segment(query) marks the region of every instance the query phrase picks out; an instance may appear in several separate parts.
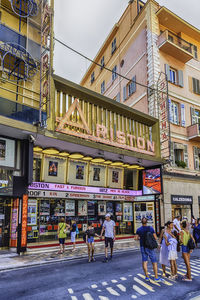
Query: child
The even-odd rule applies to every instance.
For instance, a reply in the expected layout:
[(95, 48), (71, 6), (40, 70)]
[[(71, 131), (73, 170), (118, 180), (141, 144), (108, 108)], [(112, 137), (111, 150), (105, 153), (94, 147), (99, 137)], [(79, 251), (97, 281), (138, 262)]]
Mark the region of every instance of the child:
[(171, 268), (171, 276), (168, 278), (172, 279), (176, 279), (178, 277), (177, 272), (177, 266), (176, 259), (178, 258), (177, 251), (177, 242), (178, 244), (176, 237), (171, 233), (170, 232), (167, 245), (168, 247), (169, 255), (168, 253), (168, 258), (170, 262)]
[(88, 223), (88, 227), (86, 233), (86, 240), (88, 248), (88, 260), (89, 264), (92, 260), (93, 263), (95, 261), (94, 256), (94, 237), (96, 236), (100, 236), (96, 234), (95, 231), (94, 226), (93, 228), (93, 223), (89, 221)]

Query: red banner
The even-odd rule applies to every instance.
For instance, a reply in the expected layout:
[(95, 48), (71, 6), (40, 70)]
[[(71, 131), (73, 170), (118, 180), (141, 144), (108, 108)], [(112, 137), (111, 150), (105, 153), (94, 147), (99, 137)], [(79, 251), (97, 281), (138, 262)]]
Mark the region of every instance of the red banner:
[(18, 213), (19, 203), (19, 199), (17, 198), (16, 197), (13, 201), (12, 207), (12, 211), (11, 228), (11, 232), (10, 247), (17, 247), (17, 234), (18, 218)]

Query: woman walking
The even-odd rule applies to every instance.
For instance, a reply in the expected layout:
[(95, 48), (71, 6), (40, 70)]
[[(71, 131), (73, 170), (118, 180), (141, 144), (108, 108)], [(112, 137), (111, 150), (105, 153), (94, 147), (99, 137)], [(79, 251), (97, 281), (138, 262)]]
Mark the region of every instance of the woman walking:
[(93, 223), (89, 221), (88, 223), (88, 227), (86, 233), (86, 240), (88, 248), (88, 260), (89, 264), (92, 260), (93, 263), (95, 261), (94, 256), (94, 237), (97, 236), (98, 236), (95, 232), (95, 230), (93, 226)]
[(75, 251), (76, 243), (76, 235), (77, 227), (76, 222), (77, 221), (73, 220), (72, 219), (70, 231), (71, 239), (72, 244), (73, 242), (73, 247), (72, 252)]
[(169, 257), (169, 252), (168, 248), (167, 243), (169, 236), (170, 233), (173, 228), (173, 222), (168, 221), (165, 225), (165, 227), (161, 232), (159, 243), (161, 248), (160, 249), (160, 258), (159, 260), (162, 267), (163, 272), (162, 276), (164, 277), (168, 276), (166, 274), (166, 266), (169, 266), (169, 262), (168, 255)]
[(65, 240), (67, 231), (67, 227), (71, 227), (65, 223), (65, 219), (63, 218), (61, 218), (59, 223), (58, 226), (58, 235), (60, 247), (60, 252), (59, 250), (58, 254), (63, 254), (64, 252), (65, 244)]
[(168, 278), (172, 279), (176, 279), (178, 277), (177, 272), (177, 265), (176, 260), (178, 259), (177, 250), (177, 246), (178, 242), (176, 236), (174, 235), (170, 232), (168, 242), (168, 247), (169, 253), (168, 258), (170, 262), (171, 270), (171, 276)]
[(192, 281), (191, 274), (190, 259), (190, 255), (192, 251), (192, 250), (189, 249), (188, 244), (188, 243), (191, 237), (195, 244), (195, 241), (193, 237), (188, 229), (188, 226), (187, 221), (185, 221), (185, 220), (181, 222), (181, 226), (182, 230), (180, 234), (180, 240), (182, 247), (182, 255), (187, 269), (187, 273), (186, 274), (183, 278), (184, 281)]

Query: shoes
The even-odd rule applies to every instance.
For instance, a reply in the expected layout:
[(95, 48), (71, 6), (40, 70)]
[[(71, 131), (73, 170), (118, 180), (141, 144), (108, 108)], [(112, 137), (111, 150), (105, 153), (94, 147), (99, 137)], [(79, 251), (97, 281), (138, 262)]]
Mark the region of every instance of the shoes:
[(150, 280), (150, 278), (149, 277), (145, 277), (145, 281), (149, 282)]
[(88, 260), (88, 263), (92, 262), (91, 261), (90, 257)]
[(157, 282), (163, 282), (165, 280), (163, 278), (159, 277), (157, 278), (155, 278), (154, 281)]
[(108, 258), (104, 258), (105, 259), (101, 262), (105, 263), (108, 263)]
[(93, 262), (95, 262), (96, 260), (93, 256), (91, 260)]
[(186, 278), (188, 277), (184, 277), (183, 276), (182, 281), (191, 282), (192, 282), (192, 279)]
[(172, 275), (171, 274), (168, 278), (169, 279), (174, 280), (178, 277)]

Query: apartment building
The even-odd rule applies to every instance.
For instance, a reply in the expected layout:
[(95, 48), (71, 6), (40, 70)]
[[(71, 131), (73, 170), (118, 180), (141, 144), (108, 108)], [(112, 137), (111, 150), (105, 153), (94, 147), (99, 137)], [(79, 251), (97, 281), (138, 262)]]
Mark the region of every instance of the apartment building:
[[(161, 139), (162, 148), (163, 131), (165, 135), (165, 151), (163, 155), (167, 162), (163, 168), (163, 184), (162, 205), (163, 222), (177, 215), (187, 216), (190, 220), (192, 213), (195, 217), (199, 217), (200, 205), (200, 174), (199, 170), (200, 160), (200, 45), (200, 30), (188, 23), (173, 12), (153, 0), (149, 0), (145, 3), (135, 0), (130, 2), (117, 24), (116, 23), (94, 59), (101, 67), (91, 64), (81, 81), (81, 85), (107, 96), (136, 109), (149, 114), (160, 119)], [(167, 96), (164, 107), (162, 97), (163, 93)], [(111, 72), (102, 67), (110, 68)]]

